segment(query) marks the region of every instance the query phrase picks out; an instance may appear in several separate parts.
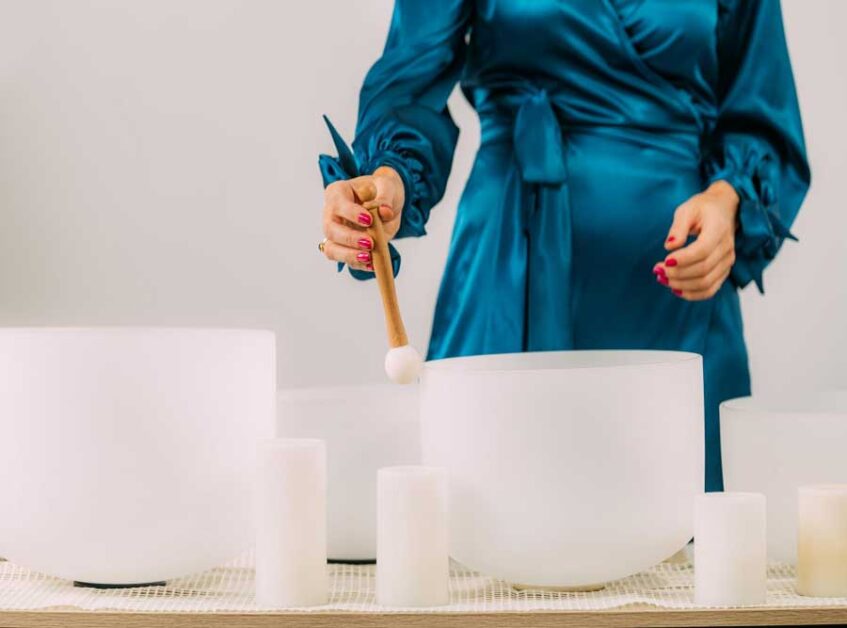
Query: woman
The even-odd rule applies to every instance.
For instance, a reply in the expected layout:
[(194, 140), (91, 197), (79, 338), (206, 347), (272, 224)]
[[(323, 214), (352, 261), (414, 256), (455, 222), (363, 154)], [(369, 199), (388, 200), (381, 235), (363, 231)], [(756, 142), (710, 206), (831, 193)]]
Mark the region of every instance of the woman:
[(704, 355), (706, 406), (706, 490), (722, 489), (717, 406), (724, 399), (749, 394), (751, 388), (737, 291), (753, 280), (762, 291), (762, 272), (789, 233), (810, 180), (800, 119), (778, 0), (532, 0), (397, 0), (385, 50), (365, 78), (352, 153), (332, 129), (340, 157), (320, 157), (326, 186), (322, 251), (361, 279), (370, 276), (369, 216), (357, 202), (356, 190), (375, 189), (386, 228), (393, 238), (424, 235), (429, 210), (443, 195), (458, 134), (445, 103), (456, 81), (480, 116), (482, 142), (457, 212), (449, 257), (438, 298), (428, 355), (430, 359), (472, 354), (563, 349), (676, 349)]

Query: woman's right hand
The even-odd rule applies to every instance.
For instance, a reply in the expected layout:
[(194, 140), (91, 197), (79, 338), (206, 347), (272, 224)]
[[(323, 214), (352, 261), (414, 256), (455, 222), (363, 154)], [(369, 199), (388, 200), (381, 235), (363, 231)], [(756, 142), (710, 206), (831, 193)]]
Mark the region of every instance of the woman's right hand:
[(369, 232), (372, 222), (371, 214), (362, 206), (360, 199), (372, 199), (379, 204), (379, 213), (387, 239), (393, 238), (400, 226), (401, 211), (405, 201), (405, 192), (402, 179), (393, 168), (383, 166), (375, 170), (373, 174), (335, 182), (326, 187), (324, 195), (323, 227), (326, 238), (323, 250), (328, 259), (346, 263), (352, 268), (365, 271), (373, 271), (372, 260), (373, 238)]

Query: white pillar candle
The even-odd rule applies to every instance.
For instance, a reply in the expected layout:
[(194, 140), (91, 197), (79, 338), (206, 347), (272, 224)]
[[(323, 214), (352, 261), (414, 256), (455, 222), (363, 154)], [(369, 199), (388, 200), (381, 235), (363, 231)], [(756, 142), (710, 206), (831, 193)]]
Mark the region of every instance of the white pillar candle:
[(261, 606), (279, 608), (311, 606), (325, 604), (328, 596), (328, 584), (326, 556), (326, 458), (324, 441), (310, 439), (274, 439), (260, 443), (256, 502), (256, 602)]
[(766, 524), (766, 498), (760, 493), (731, 493), (709, 493), (698, 496), (695, 503), (695, 537), (694, 541), (695, 599), (697, 604), (705, 606), (740, 606), (763, 603), (766, 597), (767, 555)]
[(447, 523), (447, 471), (437, 467), (411, 466), (381, 468), (378, 472), (377, 572), (376, 576), (377, 600), (380, 605), (411, 607), (435, 606), (447, 604), (449, 599), (448, 590), (449, 568)]
[(847, 484), (834, 485), (813, 485), (800, 487), (798, 491), (797, 590), (802, 595), (821, 597), (847, 597)]

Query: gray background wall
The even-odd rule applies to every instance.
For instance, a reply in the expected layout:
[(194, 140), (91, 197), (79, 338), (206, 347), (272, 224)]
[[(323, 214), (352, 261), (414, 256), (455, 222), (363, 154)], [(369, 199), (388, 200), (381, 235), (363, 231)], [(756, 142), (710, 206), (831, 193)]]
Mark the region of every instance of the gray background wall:
[[(280, 352), (280, 385), (297, 386), (381, 380), (385, 346), (377, 290), (337, 274), (317, 253), (322, 194), (315, 156), (331, 146), (318, 114), (327, 112), (348, 137), (352, 134), (359, 83), (383, 45), (392, 0), (287, 2), (276, 0), (0, 0), (0, 325), (154, 324), (256, 326), (276, 329)], [(748, 288), (743, 299), (756, 391), (778, 390), (787, 386), (847, 388), (847, 205), (844, 201), (847, 177), (847, 39), (843, 37), (847, 3), (842, 0), (784, 0), (784, 11), (812, 160), (815, 184), (794, 228), (802, 243), (788, 245), (766, 275), (766, 298)], [(457, 92), (450, 103), (463, 132), (446, 198), (432, 214), (429, 237), (400, 244), (405, 257), (399, 293), (413, 342), (424, 350), (457, 201), (478, 141), (478, 124)]]

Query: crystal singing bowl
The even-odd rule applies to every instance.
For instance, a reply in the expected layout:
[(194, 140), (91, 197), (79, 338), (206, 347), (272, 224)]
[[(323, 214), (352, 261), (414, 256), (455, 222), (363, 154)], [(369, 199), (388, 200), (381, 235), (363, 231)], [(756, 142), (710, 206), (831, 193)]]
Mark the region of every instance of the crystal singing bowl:
[(726, 401), (720, 406), (722, 458), (725, 489), (735, 491), (754, 491), (764, 493), (767, 499), (768, 554), (770, 560), (791, 563), (796, 562), (796, 547), (797, 489), (803, 484), (847, 483), (847, 391), (839, 392), (802, 393), (765, 398), (747, 397)]
[(550, 587), (591, 587), (644, 570), (674, 554), (692, 538), (694, 497), (704, 489), (704, 422), (702, 360), (698, 354), (655, 351), (571, 351), (495, 355), (445, 359), (426, 363), (422, 379), (421, 398), (422, 450), (424, 464), (446, 466), (450, 475), (451, 556), (469, 567), (516, 584)]
[(383, 466), (420, 464), (419, 406), (418, 386), (413, 385), (379, 384), (326, 388), (280, 390), (277, 407), (277, 432), (279, 436), (294, 438), (319, 438), (326, 442), (328, 473), (327, 506), (328, 524), (327, 552), (331, 559), (363, 561), (374, 560), (376, 555), (377, 470)]
[(23, 565), (55, 576), (100, 584), (130, 584), (163, 580), (214, 567), (248, 548), (252, 540), (252, 479), (256, 440), (272, 436), (275, 398), (275, 341), (272, 331), (142, 328), (36, 328), (30, 329), (0, 329), (0, 444), (0, 555)]

